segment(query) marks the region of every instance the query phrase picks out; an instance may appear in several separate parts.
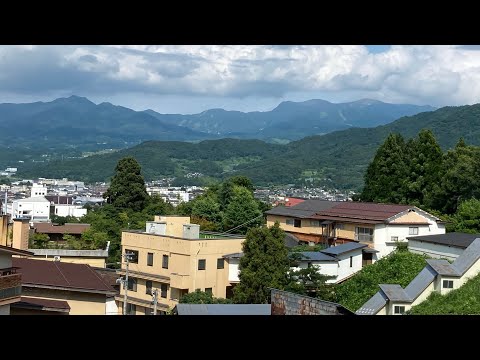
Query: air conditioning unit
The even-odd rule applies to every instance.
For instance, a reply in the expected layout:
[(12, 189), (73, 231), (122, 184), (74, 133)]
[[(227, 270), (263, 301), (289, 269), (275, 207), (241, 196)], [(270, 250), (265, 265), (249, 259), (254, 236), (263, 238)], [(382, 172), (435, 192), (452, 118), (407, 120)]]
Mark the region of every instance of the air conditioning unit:
[(59, 256), (54, 256), (54, 261), (60, 261), (61, 259), (61, 257)]

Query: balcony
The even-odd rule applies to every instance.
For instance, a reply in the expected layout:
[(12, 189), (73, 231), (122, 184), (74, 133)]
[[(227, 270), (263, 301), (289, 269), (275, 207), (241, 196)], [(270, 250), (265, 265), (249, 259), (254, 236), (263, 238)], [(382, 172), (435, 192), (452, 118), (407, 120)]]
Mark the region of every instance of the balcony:
[(21, 290), (22, 289), (21, 282), (21, 274), (16, 273), (17, 268), (5, 268), (0, 270), (0, 301), (6, 300), (18, 297), (18, 300), (20, 300)]

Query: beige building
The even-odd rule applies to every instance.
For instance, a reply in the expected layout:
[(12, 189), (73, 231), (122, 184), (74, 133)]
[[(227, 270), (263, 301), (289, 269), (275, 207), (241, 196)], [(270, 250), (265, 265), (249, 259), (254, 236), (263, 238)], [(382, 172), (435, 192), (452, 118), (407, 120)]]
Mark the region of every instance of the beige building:
[[(145, 231), (135, 231), (131, 230), (122, 232), (122, 255), (129, 254), (128, 271), (127, 314), (152, 314), (153, 307), (152, 300), (152, 291), (158, 288), (158, 313), (165, 312), (174, 307), (182, 296), (197, 289), (207, 292), (211, 292), (214, 297), (226, 298), (235, 284), (229, 281), (228, 266), (223, 255), (240, 252), (245, 238), (241, 236), (212, 234), (204, 234), (199, 232), (199, 225), (190, 224), (190, 217), (172, 216), (156, 216), (153, 222), (147, 222)], [(119, 313), (123, 312), (124, 290), (121, 286), (120, 295), (116, 297)], [(117, 272), (125, 277), (126, 271), (126, 263), (122, 260), (122, 268)]]

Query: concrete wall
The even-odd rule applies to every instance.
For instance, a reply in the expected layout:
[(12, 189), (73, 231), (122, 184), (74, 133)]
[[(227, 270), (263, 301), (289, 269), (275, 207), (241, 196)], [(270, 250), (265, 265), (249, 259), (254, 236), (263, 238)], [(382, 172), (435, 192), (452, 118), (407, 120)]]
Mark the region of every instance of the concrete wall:
[[(100, 258), (78, 257), (72, 257), (60, 256), (60, 262), (70, 263), (83, 264), (87, 264), (93, 267), (97, 267), (104, 268), (106, 267), (106, 259), (104, 258)], [(30, 258), (32, 259), (39, 260), (54, 261), (54, 255), (47, 255), (47, 257), (44, 256), (46, 255), (37, 255), (33, 257)]]
[(9, 245), (8, 230), (8, 215), (0, 215), (0, 245), (7, 246)]
[(8, 268), (12, 267), (12, 256), (11, 254), (7, 254), (3, 252), (0, 249), (0, 269)]
[(305, 296), (303, 296), (288, 292), (276, 290), (271, 290), (271, 301), (272, 315), (343, 315), (343, 311), (336, 306), (336, 304)]
[(30, 216), (33, 221), (48, 221), (50, 218), (50, 203), (48, 200), (42, 201), (29, 201), (26, 199), (24, 200), (17, 200), (13, 201), (12, 210), (14, 218), (19, 217), (26, 216)]
[(408, 248), (412, 253), (425, 254), (433, 258), (444, 258), (450, 260), (454, 260), (465, 251), (463, 248), (455, 247), (444, 245), (431, 243), (427, 242), (423, 242), (419, 240), (414, 240), (410, 239), (408, 242)]
[[(479, 260), (469, 269), (466, 272), (457, 282), (458, 282), (458, 287), (462, 286), (462, 285), (470, 279), (474, 277), (480, 273), (480, 260)], [(456, 284), (454, 281), (454, 289), (456, 285)]]
[[(339, 282), (361, 270), (362, 268), (362, 249), (358, 249), (341, 255), (338, 257), (339, 261), (338, 266), (338, 276), (336, 281)], [(350, 267), (350, 257), (352, 257), (352, 267)]]
[(434, 291), (435, 291), (435, 280), (430, 284), (429, 284), (425, 290), (412, 302), (411, 306), (414, 306), (419, 304), (427, 299), (430, 294)]
[(267, 215), (267, 227), (273, 226), (276, 221), (280, 222), (280, 227), (285, 231), (291, 232), (295, 232), (309, 234), (322, 234), (322, 227), (311, 226), (311, 219), (301, 219), (301, 227), (295, 227), (292, 225), (287, 225), (286, 222), (287, 219), (293, 219), (293, 217), (282, 216), (276, 215)]
[(118, 315), (118, 311), (116, 303), (114, 297), (108, 297), (106, 300), (106, 315)]
[(13, 224), (13, 247), (19, 249), (24, 250), (28, 250), (29, 232), (29, 224), (27, 220), (14, 219)]
[(166, 222), (166, 231), (165, 235), (172, 236), (182, 237), (183, 231), (183, 225), (190, 224), (190, 217), (180, 216), (155, 216), (153, 221), (160, 222)]
[(58, 216), (64, 216), (62, 217), (71, 216), (79, 218), (87, 214), (87, 209), (84, 209), (82, 206), (78, 205), (66, 205), (60, 204), (62, 205), (55, 205), (54, 208), (54, 214)]

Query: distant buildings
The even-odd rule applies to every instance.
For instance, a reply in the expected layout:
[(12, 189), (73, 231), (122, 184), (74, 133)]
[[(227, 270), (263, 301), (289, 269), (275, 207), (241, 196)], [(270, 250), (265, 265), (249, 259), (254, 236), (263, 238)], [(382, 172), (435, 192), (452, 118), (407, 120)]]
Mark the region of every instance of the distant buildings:
[[(228, 297), (236, 283), (230, 283), (229, 278), (229, 268), (226, 264), (224, 256), (230, 254), (241, 251), (244, 236), (240, 236), (216, 234), (204, 234), (199, 232), (199, 225), (190, 224), (190, 217), (172, 216), (156, 216), (154, 222), (147, 222), (145, 231), (137, 231), (131, 230), (122, 232), (122, 255), (129, 254), (129, 263), (127, 313), (132, 314), (142, 314), (151, 315), (153, 310), (152, 295), (153, 290), (158, 289), (158, 313), (164, 312), (177, 304), (182, 296), (197, 289), (211, 293), (215, 297)], [(124, 298), (124, 289), (120, 289), (120, 295), (116, 297), (119, 313), (122, 313)], [(126, 273), (125, 256), (122, 262), (122, 268), (117, 272), (124, 277)]]
[(43, 196), (36, 196), (27, 198), (13, 201), (12, 210), (13, 218), (22, 219), (26, 219), (33, 223), (34, 222), (48, 222), (50, 219), (50, 202)]

